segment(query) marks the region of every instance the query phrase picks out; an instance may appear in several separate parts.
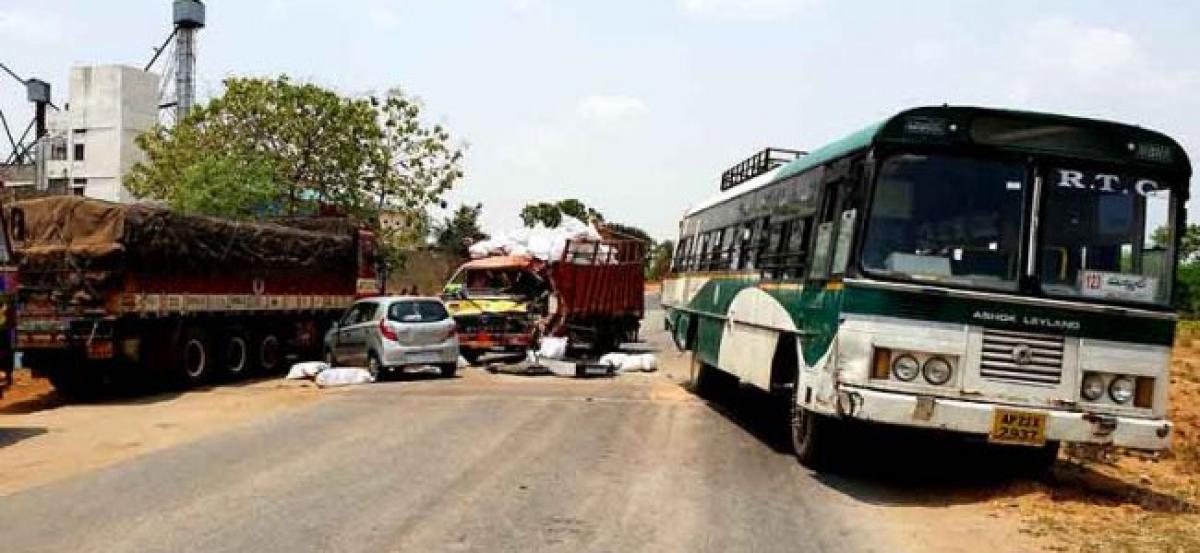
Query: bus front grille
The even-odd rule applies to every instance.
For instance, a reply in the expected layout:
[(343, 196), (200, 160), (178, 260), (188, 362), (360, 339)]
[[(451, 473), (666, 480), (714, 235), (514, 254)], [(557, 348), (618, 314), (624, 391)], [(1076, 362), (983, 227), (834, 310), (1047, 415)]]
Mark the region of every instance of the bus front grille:
[(1061, 336), (993, 329), (984, 329), (980, 369), (981, 376), (989, 380), (1046, 385), (1057, 385), (1061, 383), (1065, 339)]

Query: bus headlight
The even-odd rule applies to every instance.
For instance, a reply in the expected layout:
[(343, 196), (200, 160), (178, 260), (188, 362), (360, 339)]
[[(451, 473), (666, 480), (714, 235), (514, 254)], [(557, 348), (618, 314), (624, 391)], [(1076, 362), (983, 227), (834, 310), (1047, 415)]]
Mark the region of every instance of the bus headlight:
[(892, 371), (894, 376), (898, 379), (904, 381), (913, 381), (921, 370), (921, 366), (917, 359), (909, 355), (900, 355), (892, 361)]
[(1130, 377), (1120, 376), (1113, 379), (1108, 388), (1109, 394), (1112, 400), (1120, 404), (1124, 404), (1130, 401), (1134, 394), (1135, 388), (1135, 383)]
[(953, 373), (953, 369), (949, 361), (941, 357), (934, 356), (925, 361), (922, 371), (925, 380), (931, 384), (938, 385), (946, 384), (950, 379)]
[(1082, 383), (1081, 392), (1082, 397), (1090, 401), (1095, 401), (1099, 399), (1103, 396), (1105, 389), (1105, 383), (1103, 377), (1096, 373), (1087, 373), (1084, 378)]

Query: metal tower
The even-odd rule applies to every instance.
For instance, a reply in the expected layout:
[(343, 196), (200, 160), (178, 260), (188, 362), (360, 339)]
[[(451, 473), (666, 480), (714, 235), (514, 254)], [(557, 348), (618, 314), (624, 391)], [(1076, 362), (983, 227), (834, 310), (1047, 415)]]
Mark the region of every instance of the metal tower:
[(195, 95), (195, 36), (198, 30), (205, 26), (205, 4), (200, 0), (174, 0), (174, 20), (176, 35), (175, 55), (176, 59), (175, 75), (176, 97), (176, 122), (181, 121), (186, 117), (194, 103)]

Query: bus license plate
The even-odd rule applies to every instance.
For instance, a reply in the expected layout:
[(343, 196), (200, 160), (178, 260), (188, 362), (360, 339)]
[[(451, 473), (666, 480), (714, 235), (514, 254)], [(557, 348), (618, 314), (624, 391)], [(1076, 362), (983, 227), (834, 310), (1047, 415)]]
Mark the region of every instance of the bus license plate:
[(988, 440), (992, 443), (1033, 446), (1041, 446), (1045, 444), (1047, 415), (1043, 413), (1003, 409), (995, 409), (992, 425)]

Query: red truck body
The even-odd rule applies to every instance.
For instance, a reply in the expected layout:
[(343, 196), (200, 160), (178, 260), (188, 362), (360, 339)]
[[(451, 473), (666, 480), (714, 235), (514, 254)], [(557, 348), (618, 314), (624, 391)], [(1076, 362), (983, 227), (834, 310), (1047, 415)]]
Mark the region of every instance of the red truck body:
[(289, 356), (318, 358), (326, 329), (357, 297), (382, 293), (375, 272), (374, 235), (344, 221), (324, 230), (307, 230), (270, 223), (241, 222), (177, 214), (164, 209), (122, 205), (78, 198), (54, 197), (15, 203), (9, 210), (21, 280), (17, 290), (17, 348), (23, 351), (24, 363), (68, 395), (93, 395), (108, 381), (149, 373), (162, 374), (184, 386), (280, 369)]

